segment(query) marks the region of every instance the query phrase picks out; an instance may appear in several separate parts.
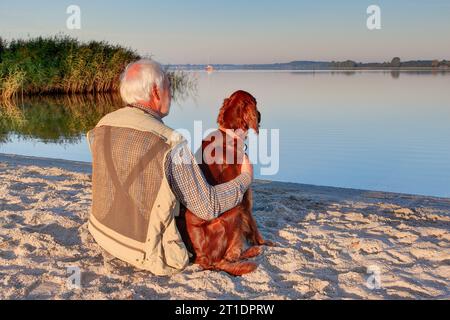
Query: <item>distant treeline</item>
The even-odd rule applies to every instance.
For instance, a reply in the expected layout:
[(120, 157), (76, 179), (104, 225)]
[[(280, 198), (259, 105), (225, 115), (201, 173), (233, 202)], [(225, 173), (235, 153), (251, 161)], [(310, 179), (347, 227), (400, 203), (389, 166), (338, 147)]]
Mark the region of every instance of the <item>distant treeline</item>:
[[(7, 99), (20, 95), (47, 94), (64, 93), (68, 94), (81, 93), (101, 93), (118, 91), (120, 74), (127, 64), (140, 58), (135, 51), (116, 45), (112, 45), (105, 42), (92, 41), (84, 43), (67, 36), (41, 37), (24, 40), (14, 40), (7, 42), (0, 38), (0, 98)], [(190, 81), (185, 73), (169, 73), (175, 93), (185, 90)]]
[[(416, 60), (403, 62), (397, 57), (388, 62), (378, 63), (363, 63), (350, 60), (344, 61), (333, 61), (329, 62), (325, 61), (294, 61), (286, 63), (260, 64), (212, 64), (213, 67), (218, 70), (331, 70), (366, 69), (427, 69), (450, 70), (450, 61), (444, 60)], [(170, 65), (170, 69), (197, 70), (202, 70), (206, 68), (206, 65), (200, 64), (185, 64), (181, 65)]]
[(383, 68), (381, 69), (390, 68), (429, 68), (433, 69), (438, 68), (445, 69), (450, 67), (450, 61), (444, 60), (441, 61), (437, 60), (415, 60), (402, 62), (399, 57), (394, 57), (390, 62), (376, 63), (360, 63), (350, 60), (339, 62), (332, 61), (330, 64), (330, 68), (334, 69), (365, 68), (371, 69)]

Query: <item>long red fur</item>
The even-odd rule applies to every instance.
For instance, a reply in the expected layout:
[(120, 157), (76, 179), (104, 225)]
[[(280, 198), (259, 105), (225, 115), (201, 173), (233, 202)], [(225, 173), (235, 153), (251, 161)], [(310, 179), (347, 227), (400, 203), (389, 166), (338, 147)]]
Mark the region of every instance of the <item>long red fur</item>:
[[(256, 222), (252, 214), (252, 192), (250, 188), (244, 195), (242, 203), (236, 207), (222, 214), (219, 218), (209, 221), (201, 219), (187, 209), (182, 210), (177, 222), (179, 230), (189, 250), (195, 253), (195, 263), (200, 265), (204, 270), (221, 270), (235, 276), (239, 276), (254, 271), (258, 266), (254, 263), (243, 260), (259, 255), (261, 251), (260, 245), (274, 245), (264, 240), (258, 230)], [(258, 133), (260, 116), (256, 106), (256, 99), (245, 91), (237, 91), (225, 100), (218, 117), (218, 123), (221, 128), (230, 129), (241, 129), (246, 131), (252, 129)], [(236, 160), (244, 154), (243, 145), (235, 139), (233, 146), (227, 145), (231, 138), (226, 139), (226, 132), (220, 131), (223, 139), (217, 141), (207, 138), (203, 141), (201, 151), (203, 157), (203, 150), (211, 144), (222, 144), (223, 149), (233, 147), (235, 156), (233, 163), (226, 163), (225, 151), (222, 163), (207, 164), (204, 160), (200, 166), (207, 181), (211, 186), (231, 181), (241, 173), (241, 163)], [(251, 246), (245, 250), (247, 241)]]

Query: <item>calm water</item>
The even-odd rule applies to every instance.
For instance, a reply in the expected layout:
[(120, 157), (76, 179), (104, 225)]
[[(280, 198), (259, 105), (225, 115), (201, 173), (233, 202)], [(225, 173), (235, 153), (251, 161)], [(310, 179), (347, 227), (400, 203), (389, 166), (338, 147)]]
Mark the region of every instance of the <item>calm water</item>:
[[(344, 73), (316, 72), (218, 72), (212, 74), (198, 73), (198, 88), (196, 96), (172, 106), (171, 115), (164, 121), (172, 127), (193, 130), (195, 120), (203, 121), (203, 128), (214, 127), (219, 107), (226, 96), (237, 89), (247, 90), (257, 98), (262, 117), (262, 128), (280, 129), (280, 170), (276, 175), (262, 178), (268, 179), (313, 184), (450, 197), (450, 74), (370, 72)], [(91, 160), (88, 148), (81, 133), (93, 126), (101, 114), (113, 110), (116, 100), (107, 98), (95, 101), (91, 98), (68, 102), (61, 98), (58, 102), (40, 99), (26, 103), (22, 106), (9, 107), (0, 120), (0, 152), (85, 161)], [(101, 110), (93, 113), (92, 105)]]

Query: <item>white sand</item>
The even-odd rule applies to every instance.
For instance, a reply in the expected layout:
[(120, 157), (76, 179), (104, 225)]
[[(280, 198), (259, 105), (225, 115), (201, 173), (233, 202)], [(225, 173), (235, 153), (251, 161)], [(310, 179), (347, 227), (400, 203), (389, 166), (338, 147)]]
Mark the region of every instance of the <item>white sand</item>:
[[(277, 247), (265, 249), (264, 254), (254, 259), (260, 266), (254, 273), (234, 278), (222, 272), (201, 271), (197, 265), (190, 265), (185, 271), (170, 278), (154, 276), (147, 272), (137, 270), (118, 260), (107, 261), (87, 231), (86, 224), (91, 201), (90, 166), (83, 163), (0, 155), (0, 299), (7, 299), (259, 299), (294, 299), (431, 298), (450, 299), (450, 199), (444, 199), (407, 195), (281, 183), (255, 182), (255, 217), (264, 236), (278, 243)], [(79, 267), (82, 273), (81, 290), (67, 287), (68, 267)], [(379, 289), (366, 284), (374, 277), (367, 269), (379, 272), (379, 281), (370, 281), (370, 284), (379, 284)]]

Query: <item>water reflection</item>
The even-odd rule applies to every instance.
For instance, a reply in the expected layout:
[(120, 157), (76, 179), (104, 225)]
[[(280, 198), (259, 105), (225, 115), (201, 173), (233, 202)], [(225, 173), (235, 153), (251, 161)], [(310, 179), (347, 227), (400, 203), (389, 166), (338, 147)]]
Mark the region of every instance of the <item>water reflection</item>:
[(400, 71), (396, 71), (395, 70), (391, 71), (391, 77), (394, 79), (398, 79), (400, 76)]
[[(445, 70), (388, 70), (390, 69), (382, 70), (366, 70), (362, 69), (360, 70), (297, 70), (288, 72), (292, 75), (310, 75), (327, 74), (335, 76), (335, 75), (340, 76), (338, 75), (352, 76), (360, 74), (365, 74), (369, 73), (378, 74), (390, 75), (394, 79), (400, 78), (400, 76), (417, 75), (424, 76), (422, 75), (443, 76), (445, 77), (450, 75), (449, 71)], [(284, 72), (283, 70), (279, 72)]]
[[(448, 89), (450, 82), (450, 73), (417, 72), (411, 71), (398, 73), (388, 70), (368, 72), (359, 71), (350, 73), (317, 71), (313, 72), (229, 72), (197, 73), (198, 87), (195, 99), (189, 98), (173, 104), (170, 114), (164, 121), (169, 127), (186, 129), (194, 135), (194, 122), (201, 121), (204, 130), (216, 127), (217, 114), (224, 98), (237, 89), (249, 91), (257, 98), (262, 117), (262, 129), (280, 129), (280, 171), (274, 176), (256, 176), (264, 179), (312, 184), (441, 196), (450, 196), (450, 96)], [(0, 153), (8, 153), (83, 161), (91, 161), (90, 153), (84, 137), (85, 132), (94, 126), (103, 115), (123, 105), (118, 96), (73, 96), (48, 98), (36, 97), (0, 106)]]
[(80, 138), (89, 130), (94, 127), (99, 120), (106, 114), (113, 111), (122, 106), (121, 98), (116, 95), (69, 95), (71, 96), (33, 97), (28, 97), (23, 100), (7, 101), (3, 101), (0, 105), (0, 143), (10, 142), (13, 135), (20, 136), (22, 140), (33, 139), (37, 139), (43, 142), (63, 144), (79, 142)]
[[(79, 142), (86, 132), (93, 128), (103, 116), (123, 106), (123, 102), (118, 94), (96, 94), (94, 95), (70, 95), (36, 96), (26, 97), (0, 101), (0, 143), (11, 142), (13, 136), (25, 140), (35, 139), (45, 143), (67, 144)], [(196, 96), (197, 88), (197, 80), (194, 76), (184, 73), (170, 72), (169, 76), (171, 80), (172, 96), (174, 103), (181, 103), (187, 99)]]

